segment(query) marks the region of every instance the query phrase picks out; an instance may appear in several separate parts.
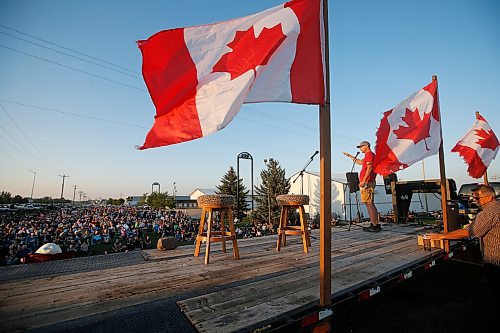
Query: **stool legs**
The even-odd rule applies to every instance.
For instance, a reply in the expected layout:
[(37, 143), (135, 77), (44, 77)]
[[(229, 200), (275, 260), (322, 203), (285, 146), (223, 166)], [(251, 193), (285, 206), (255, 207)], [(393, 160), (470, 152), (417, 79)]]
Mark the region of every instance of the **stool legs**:
[(200, 222), (199, 231), (196, 240), (195, 251), (194, 256), (197, 257), (199, 256), (200, 249), (202, 238), (200, 237), (203, 233), (204, 231), (205, 219), (207, 211), (203, 207)]
[[(229, 210), (228, 212), (228, 216), (230, 232), (233, 245), (233, 251), (235, 260), (236, 259), (240, 259), (236, 236), (234, 223), (233, 220), (233, 215), (232, 210)], [(225, 248), (225, 240), (223, 243)]]
[[(198, 257), (200, 252), (201, 242), (205, 241), (206, 245), (205, 256), (205, 264), (209, 264), (210, 247), (210, 243), (214, 241), (222, 241), (222, 251), (226, 253), (226, 246), (225, 241), (232, 240), (233, 245), (234, 259), (240, 259), (239, 253), (233, 220), (232, 221), (233, 215), (231, 209), (220, 209), (209, 207), (203, 207), (201, 217), (199, 230), (196, 241), (194, 256)], [(220, 212), (221, 231), (213, 231), (214, 216), (213, 216), (216, 211)], [(227, 213), (228, 222), (230, 231), (228, 233), (225, 229), (224, 213)], [(207, 224), (206, 232), (204, 232), (205, 226), (206, 222)]]
[(278, 232), (278, 238), (276, 250), (280, 252), (281, 246), (281, 242), (283, 239), (283, 246), (286, 246), (286, 235), (285, 233), (287, 225), (288, 213), (288, 208), (284, 206), (282, 206), (280, 214), (280, 218)]
[(208, 264), (209, 262), (210, 245), (211, 237), (212, 226), (213, 218), (213, 212), (211, 208), (209, 210), (208, 224), (207, 228), (206, 245), (205, 260), (205, 264)]
[(308, 247), (310, 247), (311, 246), (310, 241), (310, 237), (306, 219), (305, 216), (305, 211), (303, 206), (299, 206), (299, 213), (301, 222), (302, 238), (303, 238), (304, 250), (305, 253), (308, 253)]
[[(286, 234), (296, 234), (301, 235), (303, 244), (304, 253), (308, 253), (308, 248), (311, 246), (309, 233), (305, 216), (305, 211), (303, 205), (297, 206), (287, 206), (283, 205), (281, 209), (280, 219), (278, 233), (278, 238), (277, 242), (276, 251), (280, 251), (281, 247), (281, 243), (283, 240), (283, 246), (286, 246)], [(296, 226), (287, 227), (288, 213), (288, 209), (295, 208), (299, 210), (300, 227)]]
[(220, 211), (220, 216), (221, 232), (221, 236), (220, 236), (222, 240), (222, 252), (225, 253), (226, 253), (225, 235), (225, 231), (224, 214), (225, 216), (224, 211)]

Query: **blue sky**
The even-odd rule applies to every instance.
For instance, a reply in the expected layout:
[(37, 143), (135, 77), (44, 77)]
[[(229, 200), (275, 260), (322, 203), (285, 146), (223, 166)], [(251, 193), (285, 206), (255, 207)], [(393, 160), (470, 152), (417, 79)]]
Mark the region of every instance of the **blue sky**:
[[(140, 75), (142, 59), (135, 42), (164, 29), (208, 23), (244, 16), (278, 5), (283, 1), (110, 1), (2, 0), (0, 7), (0, 189), (25, 196), (30, 196), (33, 176), (30, 170), (37, 172), (34, 196), (60, 197), (62, 174), (67, 175), (64, 197), (72, 198), (72, 186), (76, 185), (91, 198), (123, 197), (150, 192), (152, 182), (160, 182), (162, 190), (171, 193), (175, 181), (178, 194), (188, 194), (196, 188), (214, 188), (231, 165), (235, 167), (237, 154), (248, 150), (254, 157), (255, 183), (259, 183), (258, 174), (265, 166), (263, 160), (270, 157), (277, 159), (290, 175), (300, 170), (319, 147), (318, 107), (280, 103), (252, 104), (244, 107), (232, 123), (224, 130), (202, 139), (167, 147), (138, 151), (133, 146), (142, 144), (156, 112)], [(500, 90), (500, 3), (496, 1), (330, 1), (330, 47), (332, 122), (332, 172), (335, 177), (350, 170), (350, 160), (342, 156), (342, 151), (356, 152), (355, 145), (362, 140), (374, 142), (376, 130), (383, 112), (393, 107), (410, 94), (429, 83), (433, 74), (438, 74), (447, 176), (461, 183), (472, 181), (467, 175), (465, 163), (450, 149), (473, 124), (475, 110), (481, 111), (499, 136), (500, 130), (499, 96)], [(422, 164), (418, 163), (398, 174), (400, 179), (422, 179)], [(426, 178), (437, 178), (439, 174), (437, 156), (425, 160)], [(249, 185), (250, 166), (242, 160), (241, 175)], [(500, 175), (499, 160), (491, 162), (489, 176)], [(318, 159), (308, 166), (308, 171), (319, 171)]]

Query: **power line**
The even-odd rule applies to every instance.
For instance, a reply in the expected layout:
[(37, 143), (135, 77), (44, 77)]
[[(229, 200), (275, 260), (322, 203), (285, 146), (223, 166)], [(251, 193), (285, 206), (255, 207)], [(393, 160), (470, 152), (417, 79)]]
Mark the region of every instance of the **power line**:
[(237, 118), (244, 120), (252, 122), (266, 126), (289, 132), (305, 136), (310, 137), (316, 137), (312, 135), (295, 131), (294, 131), (290, 129), (277, 126), (254, 120), (240, 116)]
[[(31, 169), (28, 165), (23, 162), (7, 151), (5, 150), (3, 150), (4, 153), (10, 156), (10, 158), (11, 158), (21, 165), (28, 171), (32, 170)], [(37, 173), (38, 176), (43, 178), (44, 179), (48, 181), (52, 181), (52, 180), (44, 176), (43, 174)], [(0, 139), (4, 139), (4, 140), (6, 139), (0, 136)]]
[(13, 31), (20, 34), (43, 42), (48, 44), (53, 45), (65, 50), (73, 52), (77, 54), (82, 55), (91, 59), (99, 61), (133, 73), (141, 75), (140, 74), (142, 73), (120, 66), (115, 64), (99, 58), (80, 52), (63, 46), (59, 44), (54, 43), (33, 35), (28, 34), (7, 26), (0, 24), (0, 27)]
[[(11, 142), (4, 137), (0, 135), (0, 139), (1, 139), (7, 143), (14, 151), (18, 153), (22, 153), (25, 159), (26, 158), (31, 163), (36, 160), (35, 164), (37, 165), (42, 161), (40, 161), (33, 155), (22, 145), (18, 143), (15, 139), (13, 139), (19, 146), (25, 150), (25, 151), (17, 149)], [(6, 133), (12, 138), (11, 134), (7, 132)], [(0, 126), (1, 129), (5, 131), (5, 129), (4, 128)], [(30, 158), (34, 158), (31, 161)]]
[(248, 107), (247, 105), (243, 105), (241, 110), (247, 110), (252, 112), (252, 115), (255, 115), (267, 118), (273, 120), (279, 119), (282, 122), (286, 122), (294, 125), (301, 128), (306, 128), (311, 130), (318, 131), (318, 128), (313, 126), (309, 126), (306, 124), (294, 121), (288, 118), (276, 116), (277, 115), (271, 115), (263, 111)]
[(38, 148), (37, 148), (31, 140), (21, 128), (7, 110), (3, 105), (3, 104), (0, 103), (0, 106), (2, 109), (8, 116), (17, 128), (25, 138), (38, 153), (48, 164), (50, 166), (55, 170), (57, 170), (57, 168), (49, 161), (48, 161)]
[(0, 99), (0, 101), (9, 103), (22, 106), (40, 110), (44, 111), (57, 113), (66, 115), (71, 116), (99, 121), (111, 123), (115, 124), (144, 129), (148, 129), (146, 127), (129, 123), (118, 121), (97, 117), (81, 114), (65, 111), (49, 108), (33, 105), (23, 103), (4, 99)]
[(293, 155), (296, 155), (296, 151), (292, 151), (277, 149), (273, 149), (269, 147), (260, 146), (258, 145), (248, 144), (247, 142), (243, 143), (240, 143), (232, 141), (216, 139), (210, 139), (216, 142), (222, 142), (220, 143), (235, 145), (248, 147), (252, 147), (256, 149), (268, 152), (271, 151), (280, 152)]
[[(271, 120), (275, 120), (280, 123), (286, 122), (294, 126), (298, 127), (302, 129), (309, 129), (313, 131), (318, 132), (318, 128), (311, 126), (298, 122), (292, 120), (287, 118), (274, 115), (271, 115), (263, 111), (248, 107), (247, 105), (243, 105), (241, 110), (254, 111), (251, 115), (255, 115), (267, 118)], [(352, 140), (356, 140), (358, 139), (352, 137), (340, 134), (334, 133), (332, 133), (332, 137), (337, 137)]]
[(0, 47), (31, 57), (44, 61), (54, 64), (58, 66), (88, 75), (94, 77), (110, 82), (124, 86), (141, 91), (146, 92), (146, 90), (141, 88), (140, 88), (124, 83), (95, 74), (91, 73), (72, 67), (44, 58), (25, 52), (3, 45), (0, 45)]
[[(13, 155), (8, 152), (4, 150), (4, 154), (5, 153), (10, 156), (10, 157), (21, 165), (25, 168), (27, 169), (25, 170), (29, 170), (29, 167), (23, 162), (22, 162)], [(0, 136), (0, 139), (4, 139), (5, 140), (4, 138)]]
[(95, 62), (84, 59), (64, 52), (59, 51), (41, 44), (35, 43), (19, 37), (0, 31), (0, 34), (3, 34), (12, 38), (14, 38), (39, 47), (50, 50), (57, 53), (85, 62), (113, 71), (117, 72), (121, 74), (125, 75), (138, 79), (142, 79), (141, 77), (133, 74), (126, 73), (108, 66), (102, 65)]

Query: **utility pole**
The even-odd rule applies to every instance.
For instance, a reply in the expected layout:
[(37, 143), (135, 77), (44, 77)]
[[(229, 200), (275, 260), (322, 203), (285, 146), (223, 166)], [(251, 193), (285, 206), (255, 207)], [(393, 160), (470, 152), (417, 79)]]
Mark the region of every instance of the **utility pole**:
[(176, 202), (176, 183), (174, 180), (173, 185), (173, 193), (174, 209), (178, 208), (177, 207)]
[(73, 204), (74, 206), (76, 192), (77, 186), (77, 185), (72, 186), (74, 187), (73, 200)]
[[(63, 198), (64, 188), (65, 178), (70, 176), (63, 174), (63, 175), (59, 175), (61, 178), (62, 176), (62, 182), (61, 197), (61, 201)], [(62, 202), (61, 203), (62, 205)]]
[(30, 172), (32, 172), (34, 175), (33, 179), (32, 188), (30, 199), (33, 199), (34, 187), (35, 185), (36, 173), (37, 175), (36, 171), (32, 171), (30, 169)]

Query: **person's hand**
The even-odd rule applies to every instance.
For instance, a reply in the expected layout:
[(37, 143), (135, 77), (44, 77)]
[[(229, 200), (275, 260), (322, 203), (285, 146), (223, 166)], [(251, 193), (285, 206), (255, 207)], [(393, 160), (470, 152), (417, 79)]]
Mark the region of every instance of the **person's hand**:
[(344, 155), (348, 157), (352, 157), (349, 153), (345, 152), (343, 152)]
[(430, 234), (426, 234), (427, 238), (433, 240), (440, 240), (444, 239), (444, 236), (442, 234), (434, 233), (428, 233)]
[(366, 185), (366, 183), (362, 182), (360, 182), (359, 185), (360, 188), (364, 188)]

